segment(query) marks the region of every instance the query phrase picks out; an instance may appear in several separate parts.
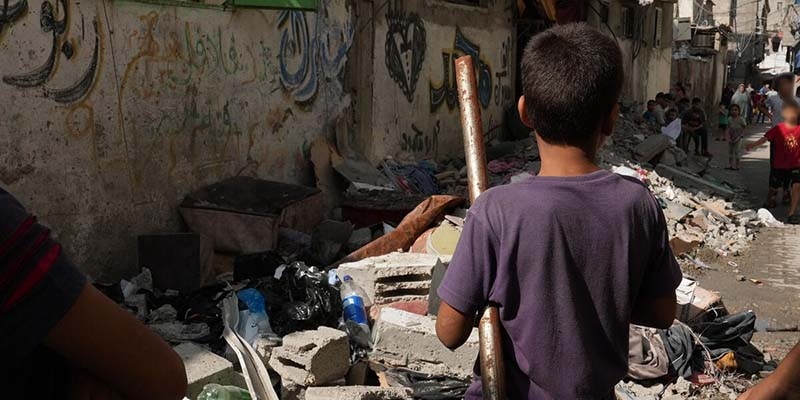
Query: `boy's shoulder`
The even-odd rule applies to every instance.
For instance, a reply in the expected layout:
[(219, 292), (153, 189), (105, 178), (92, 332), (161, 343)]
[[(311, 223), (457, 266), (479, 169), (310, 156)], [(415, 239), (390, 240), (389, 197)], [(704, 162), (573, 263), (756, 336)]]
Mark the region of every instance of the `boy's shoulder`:
[[(471, 209), (481, 213), (494, 214), (502, 210), (521, 209), (532, 207), (539, 209), (555, 206), (564, 203), (564, 196), (566, 192), (573, 196), (570, 204), (580, 203), (579, 199), (585, 199), (589, 201), (595, 201), (604, 195), (611, 196), (619, 200), (614, 204), (624, 207), (631, 202), (654, 201), (651, 193), (647, 186), (638, 179), (604, 170), (600, 170), (593, 173), (576, 177), (531, 177), (519, 182), (495, 187), (483, 193)], [(574, 196), (580, 192), (588, 194), (586, 196)]]

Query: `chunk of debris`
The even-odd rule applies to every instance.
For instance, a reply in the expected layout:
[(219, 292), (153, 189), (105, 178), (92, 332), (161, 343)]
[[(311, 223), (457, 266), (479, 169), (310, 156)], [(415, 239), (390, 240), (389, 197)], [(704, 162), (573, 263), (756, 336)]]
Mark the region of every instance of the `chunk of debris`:
[(673, 146), (672, 141), (666, 135), (652, 135), (647, 138), (635, 148), (636, 160), (641, 163), (646, 163), (651, 161), (670, 147)]
[(230, 385), (243, 387), (245, 384), (243, 376), (235, 372), (231, 362), (193, 343), (184, 343), (173, 348), (183, 361), (187, 375), (188, 387), (187, 393), (188, 397), (194, 399), (201, 393), (205, 385), (214, 383), (222, 385)]
[(373, 330), (376, 340), (373, 351), (370, 355), (370, 360), (380, 363), (398, 367), (403, 367), (426, 374), (451, 377), (459, 379), (471, 379), (474, 364), (479, 350), (478, 329), (473, 329), (472, 333), (464, 345), (455, 351), (451, 351), (442, 345), (435, 332), (435, 321), (430, 317), (422, 316), (391, 308), (383, 308)]
[(324, 385), (345, 377), (349, 368), (350, 349), (347, 334), (341, 331), (326, 327), (321, 327), (316, 330), (292, 333), (284, 337), (282, 346), (273, 350), (269, 365), (284, 379), (305, 386), (317, 386)]
[(441, 262), (438, 257), (434, 255), (411, 253), (395, 253), (369, 258), (356, 262), (339, 265), (338, 272), (339, 276), (349, 275), (363, 288), (370, 299), (376, 304), (385, 304), (403, 301), (427, 301), (431, 283), (431, 279), (434, 268)]
[(314, 387), (306, 389), (305, 400), (413, 400), (413, 394), (412, 389), (391, 387), (392, 388), (385, 388), (374, 386), (341, 386), (337, 387)]

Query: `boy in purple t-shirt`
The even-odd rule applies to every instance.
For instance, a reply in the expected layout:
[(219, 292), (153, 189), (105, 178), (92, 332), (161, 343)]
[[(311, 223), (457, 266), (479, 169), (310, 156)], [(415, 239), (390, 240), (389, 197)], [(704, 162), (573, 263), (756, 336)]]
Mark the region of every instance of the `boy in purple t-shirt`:
[[(442, 343), (452, 349), (463, 344), (471, 332), (476, 315), (489, 303), (500, 307), (508, 399), (613, 399), (613, 386), (627, 374), (629, 323), (662, 328), (672, 326), (676, 308), (675, 290), (682, 275), (670, 249), (665, 219), (658, 203), (642, 183), (601, 169), (594, 161), (597, 151), (611, 134), (619, 112), (618, 101), (623, 81), (622, 54), (616, 42), (585, 24), (559, 25), (534, 37), (525, 50), (521, 65), (524, 93), (518, 104), (521, 118), (529, 126), (534, 126), (542, 163), (539, 176), (514, 184), (494, 188), (481, 195), (471, 208), (458, 246), (438, 292), (442, 300), (437, 319), (437, 332)], [(466, 400), (482, 398), (478, 367)]]

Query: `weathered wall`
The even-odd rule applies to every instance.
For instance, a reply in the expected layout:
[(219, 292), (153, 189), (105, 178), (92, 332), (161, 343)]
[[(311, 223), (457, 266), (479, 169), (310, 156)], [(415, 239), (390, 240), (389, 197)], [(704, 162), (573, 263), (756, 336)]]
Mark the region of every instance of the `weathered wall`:
[(167, 7), (115, 1), (34, 0), (19, 14), (13, 4), (0, 18), (12, 20), (0, 26), (0, 145), (4, 149), (0, 166), (0, 181), (55, 231), (76, 263), (96, 278), (113, 278), (135, 269), (135, 235), (180, 228), (176, 205), (184, 195), (200, 186), (241, 172), (288, 182), (310, 181), (305, 149), (313, 138), (323, 133), (323, 126), (337, 117), (349, 102), (339, 81), (355, 31), (355, 15), (343, 0), (320, 0), (322, 13), (248, 10), (229, 11)]
[(404, 1), (390, 1), (386, 7), (371, 9), (372, 17), (366, 29), (372, 30), (373, 47), (369, 50), (359, 51), (359, 57), (371, 52), (372, 75), (365, 89), (373, 94), (369, 98), (359, 91), (359, 117), (358, 146), (372, 162), (378, 162), (387, 156), (409, 153), (417, 159), (427, 158), (444, 159), (464, 154), (453, 64), (454, 59), (465, 54), (473, 54), (478, 78), (484, 128), (491, 137), (502, 123), (503, 109), (514, 104), (514, 49), (510, 2), (490, 1), (488, 7), (473, 7), (453, 5), (439, 0), (408, 0)]
[[(632, 3), (636, 11), (635, 20), (640, 22), (635, 28), (634, 38), (623, 37), (622, 3), (618, 1), (613, 1), (609, 3), (607, 23), (603, 23), (596, 14), (589, 15), (588, 22), (602, 31), (616, 39), (622, 50), (625, 73), (625, 80), (622, 97), (626, 101), (643, 104), (649, 99), (653, 99), (658, 92), (667, 92), (670, 88), (670, 73), (672, 62), (672, 26), (673, 4), (658, 1), (647, 7), (641, 7)], [(656, 7), (661, 8), (661, 44), (655, 42), (656, 37), (655, 32), (657, 28), (656, 19)], [(598, 6), (595, 1), (594, 7)]]

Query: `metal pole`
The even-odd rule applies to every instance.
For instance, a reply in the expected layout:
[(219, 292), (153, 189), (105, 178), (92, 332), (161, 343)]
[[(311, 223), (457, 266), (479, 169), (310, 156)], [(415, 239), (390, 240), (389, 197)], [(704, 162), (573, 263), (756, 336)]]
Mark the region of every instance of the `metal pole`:
[[(468, 177), (468, 185), (470, 200), (473, 204), (480, 194), (488, 188), (484, 139), (478, 95), (477, 84), (473, 62), (471, 56), (466, 56), (455, 60), (457, 86), (459, 95), (462, 125)], [(481, 316), (479, 324), (481, 376), (484, 400), (506, 400), (506, 394), (505, 367), (503, 361), (502, 339), (500, 331), (500, 318), (498, 308), (490, 305), (485, 308)]]

